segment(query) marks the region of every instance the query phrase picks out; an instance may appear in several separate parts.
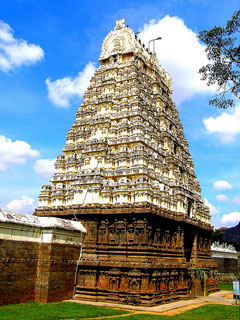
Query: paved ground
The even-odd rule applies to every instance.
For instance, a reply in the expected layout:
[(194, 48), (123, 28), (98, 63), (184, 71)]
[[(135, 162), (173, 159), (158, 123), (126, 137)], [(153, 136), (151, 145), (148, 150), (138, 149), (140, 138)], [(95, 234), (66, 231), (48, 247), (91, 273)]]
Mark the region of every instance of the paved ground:
[[(231, 292), (227, 291), (220, 291), (205, 297), (199, 297), (195, 299), (187, 300), (183, 300), (162, 305), (151, 307), (134, 306), (126, 305), (115, 304), (102, 302), (94, 302), (78, 300), (68, 300), (68, 302), (93, 305), (98, 306), (102, 306), (120, 309), (126, 309), (132, 312), (137, 313), (147, 313), (167, 315), (170, 316), (185, 312), (188, 310), (196, 308), (206, 304), (218, 304), (231, 305), (235, 305), (236, 303)], [(118, 316), (101, 317), (104, 318), (109, 318), (120, 317), (118, 314)], [(127, 315), (122, 315), (122, 318)], [(101, 319), (100, 317), (94, 319)]]

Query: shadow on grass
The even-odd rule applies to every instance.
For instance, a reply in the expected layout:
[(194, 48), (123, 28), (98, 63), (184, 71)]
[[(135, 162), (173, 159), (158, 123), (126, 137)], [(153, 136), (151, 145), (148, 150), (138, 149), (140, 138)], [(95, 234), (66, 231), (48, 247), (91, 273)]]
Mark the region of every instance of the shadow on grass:
[(33, 303), (15, 304), (3, 306), (0, 307), (0, 320), (46, 320), (75, 319), (94, 318), (96, 317), (107, 316), (125, 314), (130, 312), (121, 310), (117, 310), (109, 308), (93, 306), (91, 305), (83, 305), (76, 303), (66, 303), (68, 302), (42, 304), (34, 302)]

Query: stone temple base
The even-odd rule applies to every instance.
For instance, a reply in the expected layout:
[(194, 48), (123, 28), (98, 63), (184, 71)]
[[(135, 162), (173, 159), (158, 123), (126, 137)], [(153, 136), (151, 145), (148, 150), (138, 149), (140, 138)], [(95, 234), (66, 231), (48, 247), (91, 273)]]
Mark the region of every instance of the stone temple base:
[(192, 298), (198, 295), (205, 295), (218, 290), (215, 274), (216, 267), (211, 257), (210, 238), (211, 226), (202, 222), (189, 218), (184, 215), (164, 210), (152, 205), (143, 204), (128, 206), (115, 206), (77, 207), (54, 209), (50, 208), (46, 210), (36, 210), (35, 214), (43, 216), (48, 215), (73, 219), (75, 215), (83, 224), (87, 230), (82, 257), (79, 265), (75, 299), (97, 301), (102, 301), (125, 304), (150, 306), (177, 300)]
[(150, 269), (144, 269), (137, 263), (136, 268), (133, 265), (132, 268), (105, 268), (86, 269), (82, 269), (79, 273), (79, 280), (76, 293), (76, 299), (84, 300), (105, 301), (115, 303), (135, 305), (141, 305), (150, 306), (177, 300), (190, 298), (190, 293), (188, 285), (184, 278), (184, 269)]

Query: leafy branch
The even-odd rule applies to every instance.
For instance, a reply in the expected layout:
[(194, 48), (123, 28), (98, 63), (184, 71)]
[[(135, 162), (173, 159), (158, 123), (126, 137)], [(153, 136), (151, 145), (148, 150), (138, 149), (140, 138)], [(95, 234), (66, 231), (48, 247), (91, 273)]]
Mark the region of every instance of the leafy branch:
[[(226, 108), (235, 106), (233, 98), (240, 99), (240, 46), (239, 42), (240, 20), (240, 10), (233, 14), (232, 19), (228, 21), (226, 27), (215, 27), (208, 31), (204, 30), (199, 33), (198, 37), (206, 46), (205, 52), (206, 51), (209, 62), (207, 65), (202, 67), (199, 71), (201, 75), (201, 80), (206, 80), (208, 86), (217, 85), (217, 89), (219, 93), (215, 98), (209, 101), (209, 105), (214, 105), (220, 108)], [(233, 97), (229, 98), (229, 93), (233, 95)]]

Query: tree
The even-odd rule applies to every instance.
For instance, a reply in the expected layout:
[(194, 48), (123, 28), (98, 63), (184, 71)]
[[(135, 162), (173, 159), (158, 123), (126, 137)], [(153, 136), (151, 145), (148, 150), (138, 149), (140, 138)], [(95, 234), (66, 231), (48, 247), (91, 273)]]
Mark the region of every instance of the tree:
[(210, 63), (198, 70), (201, 75), (201, 80), (207, 80), (207, 85), (217, 85), (218, 95), (208, 102), (210, 105), (214, 105), (220, 108), (224, 108), (224, 109), (235, 106), (233, 98), (240, 99), (240, 47), (239, 43), (240, 21), (240, 10), (234, 13), (231, 20), (227, 21), (226, 27), (215, 27), (208, 31), (204, 30), (199, 33), (198, 37), (206, 46), (205, 52), (206, 51), (209, 62)]
[(211, 238), (212, 242), (216, 242), (216, 241), (220, 243), (222, 243), (226, 242), (224, 236), (224, 232), (218, 229), (214, 231), (212, 231), (211, 236)]

